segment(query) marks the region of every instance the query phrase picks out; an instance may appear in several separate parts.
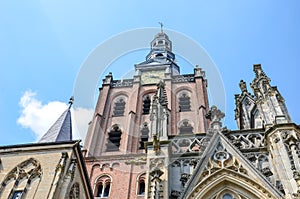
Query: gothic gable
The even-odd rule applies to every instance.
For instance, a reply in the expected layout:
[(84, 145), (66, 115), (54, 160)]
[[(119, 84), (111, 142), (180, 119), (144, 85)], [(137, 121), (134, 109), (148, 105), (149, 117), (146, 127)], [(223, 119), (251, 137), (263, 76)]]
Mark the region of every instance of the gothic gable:
[(204, 152), (200, 161), (189, 181), (186, 185), (181, 197), (182, 198), (217, 198), (218, 194), (223, 193), (225, 189), (233, 189), (232, 194), (235, 194), (243, 198), (282, 198), (281, 193), (275, 188), (271, 184), (242, 154), (242, 153), (231, 144), (224, 135), (218, 132), (211, 138), (211, 141)]

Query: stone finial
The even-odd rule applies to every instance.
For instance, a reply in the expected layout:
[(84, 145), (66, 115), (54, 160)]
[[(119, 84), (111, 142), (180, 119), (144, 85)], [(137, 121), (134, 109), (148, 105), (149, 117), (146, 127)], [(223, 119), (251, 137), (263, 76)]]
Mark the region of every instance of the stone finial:
[(225, 114), (215, 106), (212, 106), (209, 112), (209, 117), (211, 121), (210, 127), (213, 129), (221, 129), (222, 125), (221, 119), (222, 120), (225, 116)]
[(196, 65), (194, 68), (194, 73), (195, 77), (201, 77), (205, 78), (205, 72), (201, 67), (200, 69), (199, 65)]
[(108, 76), (107, 74), (104, 80), (103, 78), (103, 84), (109, 84), (110, 85), (113, 80), (113, 77), (112, 72), (109, 72)]
[(242, 80), (240, 80), (239, 86), (242, 92), (242, 93), (247, 92), (247, 87), (246, 82), (245, 82)]
[(256, 77), (259, 77), (264, 74), (264, 73), (262, 69), (261, 64), (254, 64), (253, 66), (253, 70), (255, 73)]

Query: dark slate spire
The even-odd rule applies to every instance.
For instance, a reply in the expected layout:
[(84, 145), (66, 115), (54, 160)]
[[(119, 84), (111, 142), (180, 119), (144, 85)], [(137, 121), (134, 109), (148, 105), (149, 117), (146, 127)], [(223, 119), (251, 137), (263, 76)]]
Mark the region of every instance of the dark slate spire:
[(73, 103), (74, 99), (75, 98), (71, 97), (69, 102), (69, 106), (67, 110), (65, 110), (62, 114), (57, 120), (50, 128), (47, 132), (39, 141), (40, 142), (54, 142), (67, 141), (71, 141), (72, 139), (72, 129), (71, 112), (70, 110)]

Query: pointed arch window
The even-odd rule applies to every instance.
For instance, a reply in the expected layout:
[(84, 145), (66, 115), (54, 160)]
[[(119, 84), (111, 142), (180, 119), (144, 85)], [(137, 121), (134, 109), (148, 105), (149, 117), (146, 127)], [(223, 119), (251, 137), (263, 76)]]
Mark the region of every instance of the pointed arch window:
[(110, 176), (106, 175), (105, 175), (103, 176), (102, 176), (97, 180), (95, 190), (95, 197), (97, 197), (104, 198), (109, 197), (111, 188), (111, 184), (112, 180)]
[(189, 95), (185, 92), (184, 92), (181, 94), (180, 95), (178, 99), (179, 101), (179, 112), (184, 112), (191, 111), (190, 99)]
[(125, 109), (125, 105), (126, 103), (124, 98), (122, 97), (118, 99), (115, 102), (114, 107), (113, 116), (124, 116)]
[(146, 178), (146, 174), (144, 173), (145, 174), (140, 175), (138, 179), (137, 190), (137, 195), (145, 195), (145, 190), (146, 186), (145, 182)]
[(193, 134), (193, 127), (189, 120), (183, 120), (181, 123), (179, 128), (180, 134)]
[(151, 99), (149, 95), (148, 95), (144, 98), (143, 103), (143, 114), (149, 114), (150, 113)]
[(0, 186), (0, 197), (1, 199), (3, 195), (8, 195), (10, 199), (16, 199), (25, 198), (30, 192), (34, 192), (38, 189), (39, 183), (41, 179), (42, 173), (42, 171), (40, 163), (36, 160), (32, 158), (30, 158), (22, 162), (15, 167), (9, 172), (1, 183)]
[(122, 133), (121, 130), (118, 125), (114, 125), (111, 130), (108, 134), (109, 137), (108, 138), (107, 148), (106, 151), (108, 152), (115, 151), (119, 151), (120, 144), (121, 138)]
[(140, 145), (140, 149), (145, 149), (145, 142), (149, 141), (148, 140), (149, 131), (148, 124), (146, 121), (143, 125), (143, 126), (141, 130), (141, 136)]

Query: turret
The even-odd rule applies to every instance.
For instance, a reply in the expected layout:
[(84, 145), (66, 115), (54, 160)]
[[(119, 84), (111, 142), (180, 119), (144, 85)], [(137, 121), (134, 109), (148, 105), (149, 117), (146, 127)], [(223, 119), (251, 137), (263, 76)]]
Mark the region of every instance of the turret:
[(260, 64), (255, 64), (254, 67), (255, 77), (250, 85), (254, 94), (253, 96), (247, 89), (246, 83), (242, 79), (239, 85), (241, 90), (241, 94), (235, 95), (236, 105), (235, 114), (235, 118), (239, 129), (262, 128), (266, 125), (270, 125), (280, 123), (286, 123), (291, 122), (291, 120), (288, 112), (283, 98), (278, 90), (276, 86), (270, 86), (271, 79), (265, 74)]

